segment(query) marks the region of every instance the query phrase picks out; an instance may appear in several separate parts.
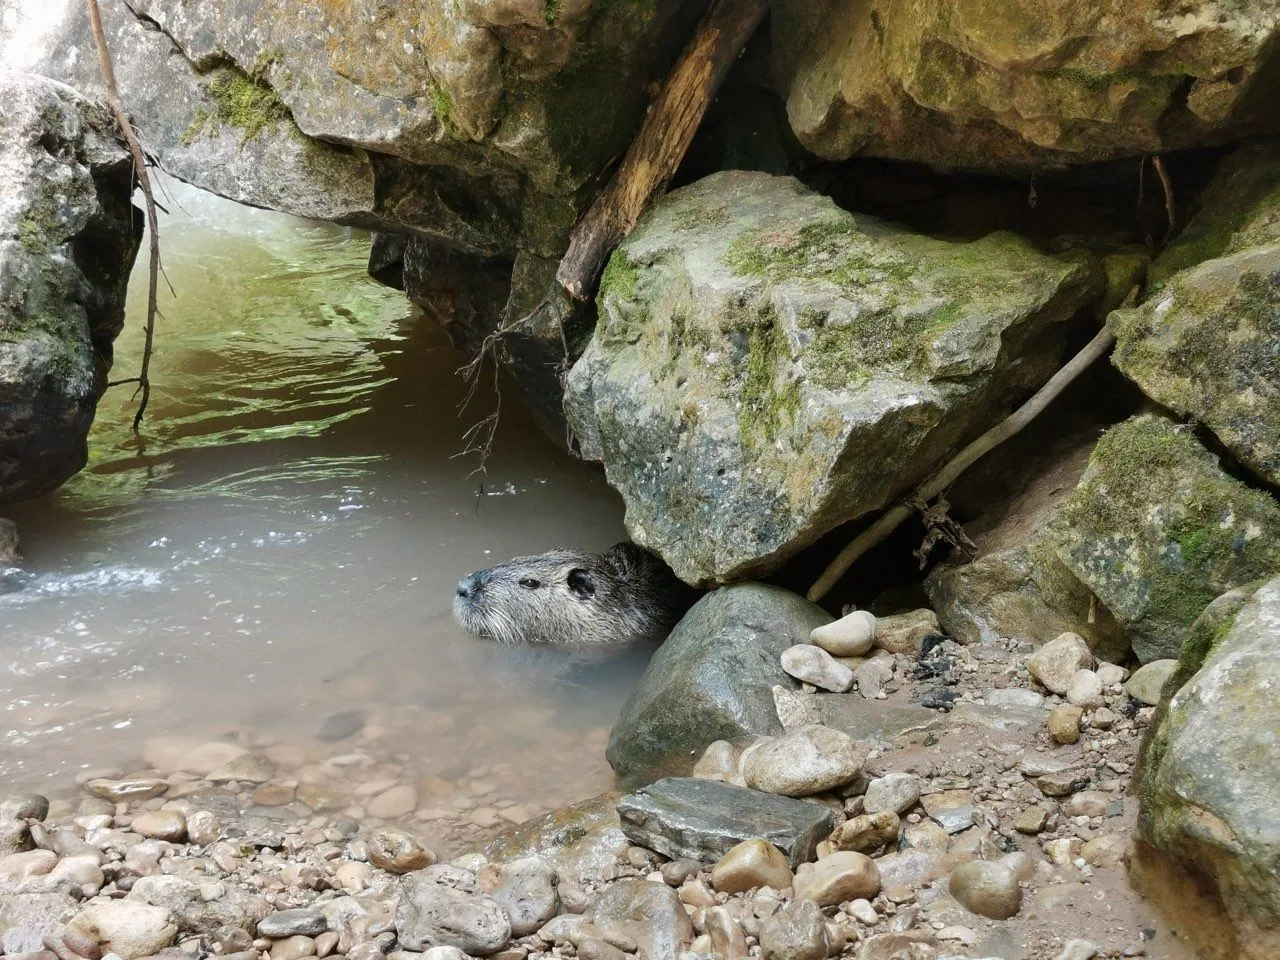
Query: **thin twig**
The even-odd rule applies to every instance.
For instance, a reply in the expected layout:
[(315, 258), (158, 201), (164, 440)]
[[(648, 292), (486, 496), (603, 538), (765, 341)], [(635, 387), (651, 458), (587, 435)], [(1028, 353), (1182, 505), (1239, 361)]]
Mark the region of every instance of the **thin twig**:
[(1159, 177), (1163, 189), (1168, 225), (1166, 236), (1166, 242), (1172, 235), (1176, 226), (1175, 203), (1172, 185), (1159, 155), (1152, 155), (1152, 163)]
[[(859, 558), (884, 539), (914, 512), (913, 502), (927, 503), (948, 489), (965, 470), (992, 449), (1014, 436), (1033, 420), (1075, 379), (1110, 348), (1115, 338), (1105, 325), (1095, 337), (1020, 408), (971, 443), (907, 498), (884, 513), (873, 525), (862, 532), (834, 558), (808, 592), (810, 602), (820, 601)], [(1138, 291), (1136, 287), (1127, 296), (1124, 306), (1131, 306), (1136, 300)]]
[(137, 382), (141, 399), (133, 420), (133, 430), (137, 433), (150, 398), (149, 368), (154, 346), (154, 329), (157, 312), (157, 290), (160, 267), (160, 253), (156, 207), (147, 169), (147, 161), (130, 120), (121, 103), (97, 0), (86, 0), (90, 24), (102, 69), (108, 104), (125, 139), (133, 159), (134, 172), (144, 196), (147, 224), (150, 240), (148, 301), (143, 354), (139, 376), (123, 382)]

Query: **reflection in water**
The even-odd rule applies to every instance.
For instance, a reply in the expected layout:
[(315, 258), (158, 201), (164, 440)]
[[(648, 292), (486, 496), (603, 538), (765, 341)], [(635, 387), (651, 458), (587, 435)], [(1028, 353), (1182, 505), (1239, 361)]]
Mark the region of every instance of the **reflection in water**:
[[(401, 295), (365, 277), (366, 235), (234, 205), (175, 184), (172, 213), (161, 225), (165, 269), (178, 296), (162, 291), (151, 404), (140, 438), (128, 429), (134, 409), (129, 387), (114, 388), (103, 401), (92, 435), (90, 466), (55, 495), (11, 511), (23, 534), (24, 570), (0, 586), (0, 697), (7, 706), (0, 753), (0, 778), (55, 789), (85, 766), (136, 769), (146, 739), (160, 735), (237, 738), (258, 745), (283, 740), (322, 750), (312, 736), (326, 715), (360, 710), (368, 723), (362, 749), (388, 751), (424, 773), (491, 765), (518, 785), (522, 768), (535, 773), (549, 801), (581, 798), (606, 781), (598, 743), (644, 656), (577, 665), (560, 652), (502, 651), (462, 633), (448, 616), (453, 584), (461, 574), (512, 555), (564, 544), (600, 549), (623, 536), (618, 501), (596, 473), (558, 453), (517, 410), (507, 409), (489, 471), (491, 496), (477, 497), (471, 462), (457, 456), (464, 426), (484, 411), (457, 416), (459, 359), (439, 332), (419, 324)], [(142, 262), (131, 284), (130, 325), (118, 344), (114, 377), (137, 371), (146, 280)], [(596, 747), (576, 749), (586, 735)]]

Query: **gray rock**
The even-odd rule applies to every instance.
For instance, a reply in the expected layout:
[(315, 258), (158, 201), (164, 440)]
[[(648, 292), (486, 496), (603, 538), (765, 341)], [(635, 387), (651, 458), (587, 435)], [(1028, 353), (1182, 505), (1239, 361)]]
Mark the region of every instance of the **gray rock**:
[(921, 788), (920, 780), (915, 775), (904, 773), (889, 773), (882, 777), (871, 779), (864, 797), (864, 809), (866, 813), (871, 814), (887, 811), (902, 815), (912, 808), (919, 800)]
[(602, 932), (606, 941), (621, 937), (637, 945), (642, 955), (653, 958), (677, 956), (693, 939), (693, 928), (685, 909), (674, 890), (664, 884), (643, 880), (623, 879), (607, 887), (587, 915), (588, 921)]
[(364, 711), (354, 710), (333, 713), (323, 720), (316, 734), (320, 739), (328, 741), (338, 741), (348, 739), (363, 729), (366, 719)]
[(831, 954), (824, 917), (817, 905), (808, 899), (788, 904), (761, 923), (760, 944), (764, 960), (825, 960)]
[(118, 955), (124, 960), (135, 960), (155, 954), (172, 944), (178, 931), (166, 909), (134, 899), (114, 900), (99, 899), (90, 902), (68, 922), (68, 927), (96, 940), (104, 950)]
[(780, 660), (783, 669), (792, 677), (802, 682), (809, 683), (818, 688), (838, 693), (846, 692), (853, 684), (854, 673), (849, 667), (833, 658), (824, 648), (810, 644), (798, 644), (783, 651)]
[(32, 834), (27, 822), (20, 820), (0, 820), (0, 856), (5, 856), (30, 850), (33, 846)]
[(824, 907), (858, 899), (873, 899), (881, 890), (881, 876), (875, 861), (863, 854), (851, 851), (837, 851), (813, 863), (803, 864), (796, 872), (794, 891), (796, 900), (810, 900)]
[(6, 894), (0, 897), (0, 945), (6, 956), (43, 950), (43, 938), (54, 933), (77, 911), (78, 905), (67, 893), (40, 893)]
[(1138, 668), (1124, 685), (1125, 692), (1131, 697), (1147, 705), (1154, 705), (1160, 702), (1163, 685), (1178, 667), (1178, 659), (1164, 659), (1150, 662)]
[(1143, 415), (1109, 429), (1098, 442), (1082, 481), (1049, 522), (1048, 534), (1056, 555), (1122, 624), (1141, 662), (1177, 657), (1188, 628), (1208, 604), (1223, 592), (1280, 570), (1280, 506), (1274, 498), (1227, 475), (1192, 433), (1159, 416)]
[(454, 946), (472, 955), (485, 956), (496, 952), (506, 946), (511, 936), (511, 925), (506, 913), (499, 904), (489, 897), (464, 892), (435, 882), (429, 869), (405, 875), (402, 879), (401, 896), (395, 915), (395, 925), (401, 945), (410, 950), (421, 951), (430, 946)]
[(1118, 337), (1112, 363), (1160, 404), (1207, 427), (1236, 458), (1270, 485), (1280, 485), (1280, 384), (1275, 375), (1276, 313), (1280, 306), (1280, 198), (1274, 190), (1280, 179), (1280, 140), (1256, 142), (1227, 157), (1199, 199), (1199, 211), (1171, 246), (1153, 263), (1149, 280), (1152, 292), (1139, 307), (1112, 312), (1107, 321)]
[(788, 732), (778, 738), (763, 742), (742, 757), (741, 770), (746, 785), (755, 789), (792, 797), (808, 796), (845, 785), (858, 777), (868, 754), (850, 737), (841, 731), (819, 725), (807, 725)]
[(478, 886), (502, 907), (510, 920), (512, 936), (520, 937), (536, 931), (557, 913), (559, 902), (556, 888), (557, 874), (551, 865), (539, 857), (528, 857), (500, 864), (489, 864), (477, 874)]
[(985, 703), (991, 706), (1027, 708), (1040, 708), (1044, 706), (1045, 700), (1043, 695), (1033, 690), (1018, 687), (1000, 688), (988, 690), (984, 695)]
[(1174, 695), (1162, 720), (1144, 745), (1139, 818), (1140, 852), (1148, 851), (1159, 860), (1152, 868), (1188, 884), (1181, 870), (1215, 886), (1237, 935), (1242, 959), (1255, 960), (1280, 954), (1280, 933), (1273, 920), (1280, 915), (1280, 880), (1274, 867), (1280, 856), (1280, 833), (1276, 829), (1275, 809), (1280, 809), (1280, 757), (1275, 719), (1280, 709), (1280, 579), (1273, 579), (1255, 592), (1220, 637), (1198, 672)]
[(617, 806), (624, 834), (632, 842), (674, 858), (686, 857), (712, 864), (741, 841), (758, 838), (768, 841), (784, 853), (792, 868), (812, 858), (817, 843), (832, 830), (832, 814), (825, 806), (714, 781), (691, 778), (667, 778), (622, 799)]
[(93, 779), (84, 784), (84, 789), (92, 795), (113, 802), (137, 802), (163, 795), (169, 789), (169, 783), (164, 779), (140, 777), (124, 780)]
[[(936, 712), (924, 708), (890, 703), (837, 694), (796, 695), (792, 702), (796, 711), (790, 722), (783, 725), (789, 730), (809, 724), (817, 724), (841, 731), (856, 740), (889, 740), (910, 731), (925, 730), (938, 726), (940, 721)], [(778, 694), (775, 689), (775, 707)]]
[(763, 839), (748, 839), (734, 846), (715, 864), (710, 877), (713, 888), (719, 893), (740, 893), (767, 886), (777, 890), (785, 890), (792, 885), (793, 873), (787, 858), (776, 846)]
[(111, 345), (123, 326), (126, 285), (142, 230), (131, 204), (132, 166), (108, 114), (72, 89), (43, 77), (7, 71), (0, 76), (0, 173), (6, 191), (0, 205), (0, 479), (0, 503), (26, 499), (52, 490), (78, 471), (87, 459), (86, 437), (111, 366)]
[(187, 824), (185, 816), (176, 810), (147, 811), (139, 815), (130, 823), (130, 829), (140, 836), (150, 838), (177, 842), (185, 839), (187, 835)]
[(324, 914), (317, 910), (305, 909), (291, 909), (278, 912), (260, 921), (257, 926), (257, 934), (262, 937), (279, 938), (301, 935), (306, 936), (315, 936), (326, 931), (328, 922)]
[(43, 821), (49, 812), (49, 800), (41, 794), (16, 794), (6, 797), (0, 804), (0, 820), (32, 820)]
[(1044, 645), (1027, 659), (1027, 668), (1031, 677), (1051, 692), (1065, 696), (1078, 671), (1091, 667), (1095, 661), (1092, 653), (1084, 639), (1074, 633), (1064, 633)]
[(793, 593), (764, 584), (746, 583), (721, 588), (697, 601), (655, 654), (612, 731), (606, 757), (625, 785), (634, 787), (666, 775), (685, 775), (709, 744), (719, 739), (742, 744), (759, 735), (782, 733), (770, 692), (773, 685), (797, 686), (778, 663), (782, 650), (805, 641), (813, 628), (831, 619), (824, 611)]
[(402, 874), (429, 866), (437, 861), (433, 851), (429, 850), (416, 838), (400, 830), (393, 828), (382, 828), (372, 832), (368, 837), (368, 853), (369, 861), (380, 868), (396, 874)]
[(957, 867), (951, 874), (949, 885), (951, 895), (967, 909), (982, 916), (997, 919), (1007, 919), (1015, 915), (1021, 907), (1022, 893), (1016, 872), (1007, 865), (997, 862), (974, 861)]
[(901, 828), (901, 820), (896, 812), (888, 810), (852, 817), (836, 829), (829, 838), (831, 845), (837, 850), (849, 850), (870, 855), (895, 842), (898, 838)]
[(979, 808), (971, 803), (945, 808), (937, 810), (930, 814), (931, 818), (949, 834), (953, 835), (968, 829), (974, 825), (975, 821), (974, 817), (979, 812)]
[[(1208, 0), (1198, 3), (1193, 21), (1171, 22), (1160, 0), (1143, 0), (1117, 9), (1085, 3), (1056, 4), (1049, 15), (1042, 7), (956, 8), (949, 5), (882, 10), (785, 4), (776, 13), (775, 63), (786, 92), (788, 118), (799, 141), (809, 151), (832, 161), (858, 155), (916, 161), (940, 169), (978, 169), (1007, 173), (1119, 158), (1234, 140), (1253, 123), (1274, 131), (1275, 117), (1246, 89), (1270, 67), (1278, 28), (1268, 0), (1239, 4)], [(1161, 65), (1177, 58), (1189, 81), (1176, 83)], [(1247, 79), (1233, 85), (1229, 71), (1238, 69)]]
[(957, 443), (1003, 414), (1002, 397), (1040, 384), (1056, 369), (1068, 319), (1100, 291), (1098, 270), (1085, 258), (1051, 258), (1008, 233), (965, 244), (936, 241), (867, 217), (854, 217), (792, 179), (728, 170), (668, 194), (654, 205), (613, 255), (599, 290), (600, 318), (592, 340), (570, 372), (564, 408), (586, 458), (599, 460), (627, 505), (626, 522), (633, 539), (659, 553), (686, 582), (708, 584), (770, 572), (827, 532), (886, 504), (942, 462)]
[(17, 525), (12, 521), (6, 518), (0, 518), (0, 568), (11, 567), (17, 563), (19, 556), (19, 535)]
[(626, 848), (627, 840), (621, 831), (617, 809), (620, 794), (607, 793), (554, 811), (509, 828), (482, 845), (465, 852), (480, 855), (485, 861), (502, 862), (537, 856), (551, 864), (562, 882), (594, 886), (615, 870), (620, 855)]

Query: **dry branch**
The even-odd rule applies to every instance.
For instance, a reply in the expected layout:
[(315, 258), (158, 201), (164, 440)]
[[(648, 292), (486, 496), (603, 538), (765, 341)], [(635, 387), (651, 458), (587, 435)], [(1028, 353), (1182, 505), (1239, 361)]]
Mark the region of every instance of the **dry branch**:
[[(971, 443), (902, 502), (889, 509), (875, 523), (860, 534), (835, 557), (807, 593), (810, 602), (820, 601), (859, 558), (884, 539), (917, 509), (916, 504), (927, 504), (948, 489), (965, 470), (988, 452), (1018, 433), (1040, 414), (1066, 387), (1109, 349), (1116, 338), (1105, 325), (1097, 335), (1020, 408)], [(1137, 287), (1127, 296), (1124, 307), (1136, 301)]]
[(157, 313), (157, 289), (160, 266), (160, 253), (156, 207), (147, 169), (147, 161), (131, 122), (121, 103), (97, 0), (86, 0), (89, 18), (103, 74), (108, 105), (125, 139), (133, 159), (134, 171), (144, 196), (149, 237), (149, 285), (144, 347), (139, 376), (114, 383), (137, 382), (141, 398), (133, 422), (133, 430), (137, 432), (150, 397), (149, 366), (153, 351), (155, 321)]
[(557, 281), (576, 300), (587, 300), (613, 248), (630, 232), (649, 201), (664, 190), (680, 164), (709, 105), (729, 69), (762, 20), (769, 0), (715, 0), (684, 51), (644, 120), (617, 173), (572, 232), (569, 245), (557, 271)]

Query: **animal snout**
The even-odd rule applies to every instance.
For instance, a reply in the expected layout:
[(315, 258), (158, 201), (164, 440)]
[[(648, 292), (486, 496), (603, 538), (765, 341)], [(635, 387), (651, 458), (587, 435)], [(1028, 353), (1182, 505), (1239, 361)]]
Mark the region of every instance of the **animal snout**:
[(475, 575), (471, 575), (459, 580), (456, 586), (456, 592), (458, 597), (466, 599), (475, 595), (479, 588), (480, 584), (479, 580)]

